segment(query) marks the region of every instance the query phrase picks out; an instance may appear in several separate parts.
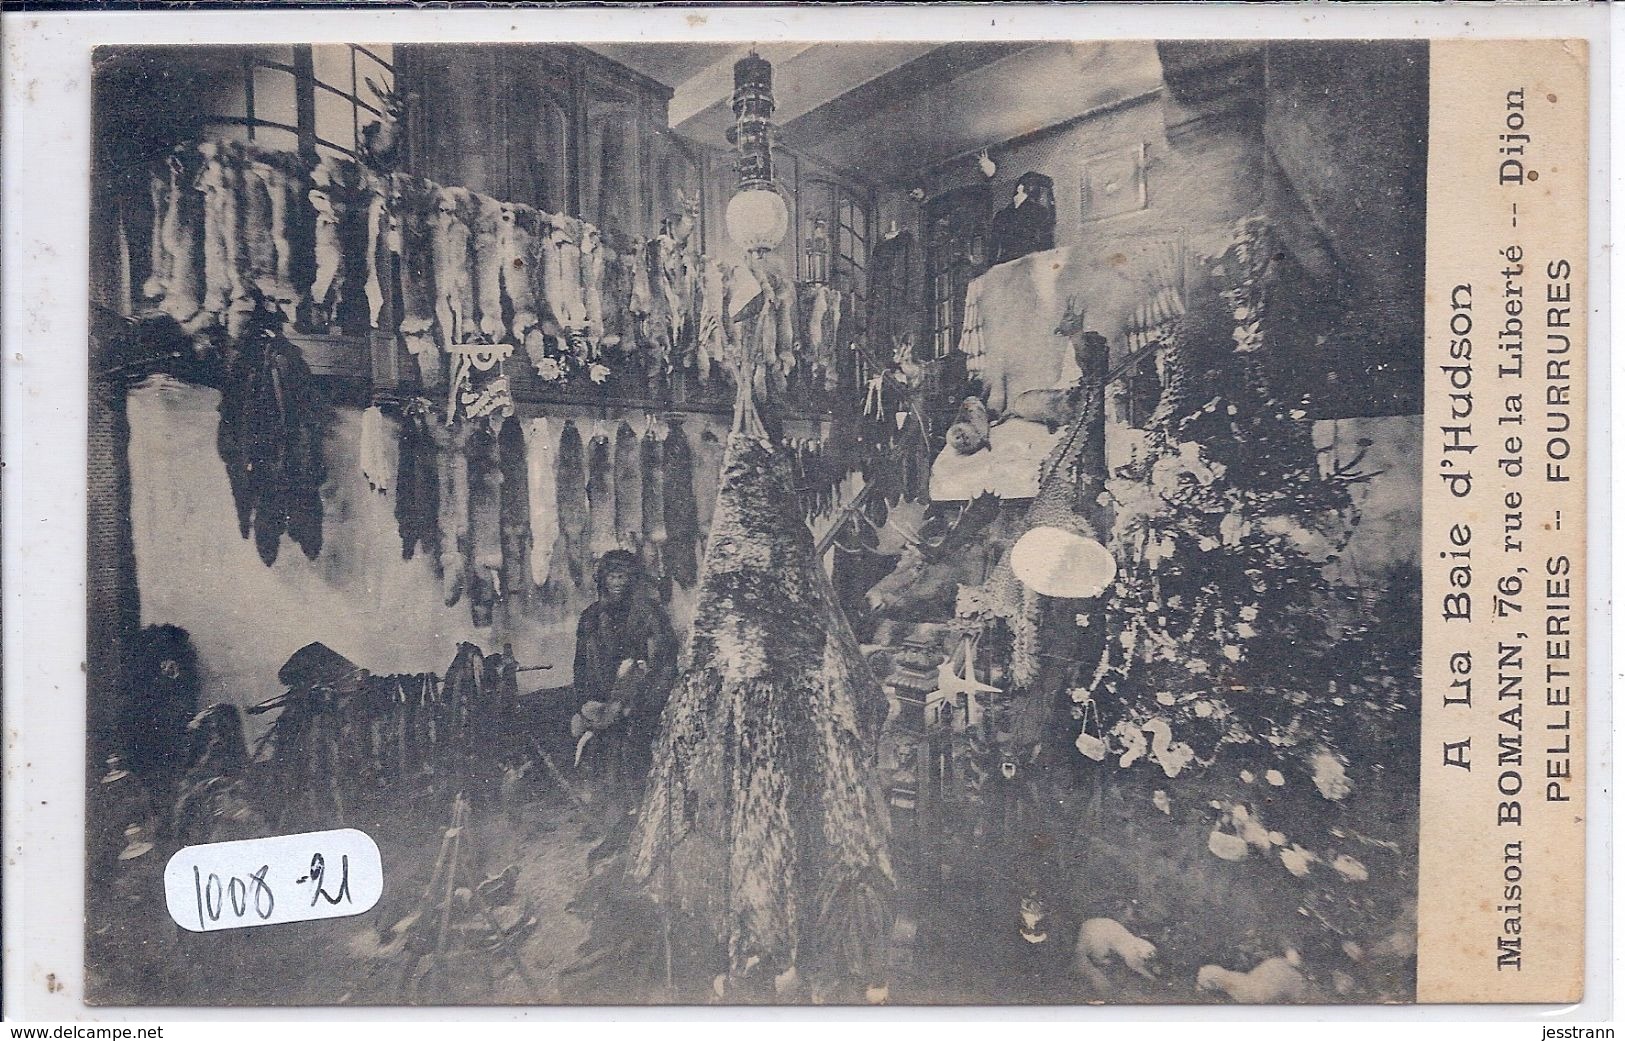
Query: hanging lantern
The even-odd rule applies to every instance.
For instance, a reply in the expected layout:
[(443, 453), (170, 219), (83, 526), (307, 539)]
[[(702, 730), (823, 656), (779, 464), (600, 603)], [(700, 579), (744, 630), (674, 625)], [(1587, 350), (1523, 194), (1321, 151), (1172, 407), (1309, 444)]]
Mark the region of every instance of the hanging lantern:
[(814, 218), (806, 250), (806, 281), (816, 285), (826, 284), (829, 280), (830, 258), (830, 243), (826, 219), (820, 216)]
[(769, 188), (743, 189), (732, 197), (726, 209), (725, 218), (730, 238), (747, 253), (764, 253), (772, 249), (782, 240), (788, 229), (788, 213), (784, 202), (777, 192)]
[(775, 104), (772, 91), (772, 66), (753, 51), (734, 66), (735, 86), (732, 99), (735, 125), (728, 130), (727, 139), (737, 150), (737, 189), (727, 208), (725, 218), (730, 238), (748, 253), (760, 254), (772, 249), (782, 240), (789, 226), (788, 210), (774, 183), (772, 152), (773, 125), (771, 119)]

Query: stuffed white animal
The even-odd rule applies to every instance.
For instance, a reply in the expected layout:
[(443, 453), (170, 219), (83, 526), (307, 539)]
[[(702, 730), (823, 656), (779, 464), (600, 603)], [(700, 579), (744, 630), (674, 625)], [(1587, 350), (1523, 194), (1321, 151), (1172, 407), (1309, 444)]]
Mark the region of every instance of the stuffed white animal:
[(1157, 949), (1152, 943), (1131, 933), (1125, 926), (1111, 918), (1092, 918), (1082, 922), (1075, 950), (1075, 966), (1082, 974), (1087, 975), (1086, 966), (1098, 969), (1105, 968), (1115, 958), (1132, 971), (1146, 978), (1155, 978)]
[(1252, 1004), (1276, 1004), (1302, 1002), (1311, 999), (1310, 983), (1299, 970), (1300, 958), (1297, 951), (1288, 949), (1283, 956), (1269, 958), (1245, 973), (1228, 970), (1218, 965), (1205, 965), (1198, 970), (1197, 991), (1221, 991), (1237, 1003)]

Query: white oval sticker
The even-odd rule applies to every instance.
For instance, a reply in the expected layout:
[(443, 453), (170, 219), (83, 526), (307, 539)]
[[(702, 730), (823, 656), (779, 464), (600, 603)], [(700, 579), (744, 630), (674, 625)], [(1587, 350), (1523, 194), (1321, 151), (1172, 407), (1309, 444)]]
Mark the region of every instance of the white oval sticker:
[(200, 932), (350, 916), (372, 909), (383, 892), (383, 873), (379, 848), (368, 835), (352, 828), (189, 846), (175, 853), (166, 865), (164, 879), (167, 906), (172, 919), (184, 929)]

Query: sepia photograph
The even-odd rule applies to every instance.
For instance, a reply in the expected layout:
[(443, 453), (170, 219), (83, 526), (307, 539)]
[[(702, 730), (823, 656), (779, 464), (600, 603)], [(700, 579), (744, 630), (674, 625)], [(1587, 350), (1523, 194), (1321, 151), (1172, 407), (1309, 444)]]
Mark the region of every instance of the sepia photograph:
[[(1425, 40), (875, 41), (111, 45), (92, 55), (84, 1001), (102, 1006), (1397, 1004), (1417, 1001), (1422, 771), (1424, 566), (1425, 461), (1438, 430), (1423, 421), (1432, 46)], [(1479, 283), (1484, 359), (1499, 286)]]

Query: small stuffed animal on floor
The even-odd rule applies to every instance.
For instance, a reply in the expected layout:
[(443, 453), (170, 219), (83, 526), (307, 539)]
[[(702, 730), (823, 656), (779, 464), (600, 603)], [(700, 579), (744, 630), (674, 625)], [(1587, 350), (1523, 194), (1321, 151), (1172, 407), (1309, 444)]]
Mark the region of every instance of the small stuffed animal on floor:
[(1148, 979), (1157, 975), (1157, 948), (1152, 943), (1135, 935), (1114, 919), (1097, 917), (1085, 920), (1080, 928), (1075, 949), (1075, 966), (1086, 976), (1086, 966), (1104, 970), (1115, 958), (1132, 971)]
[(1296, 950), (1288, 949), (1284, 955), (1269, 958), (1246, 973), (1231, 971), (1217, 965), (1203, 965), (1197, 973), (1197, 991), (1221, 991), (1239, 1004), (1277, 1004), (1303, 1002), (1311, 999), (1311, 986), (1299, 969), (1301, 958)]

